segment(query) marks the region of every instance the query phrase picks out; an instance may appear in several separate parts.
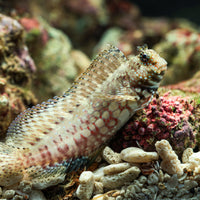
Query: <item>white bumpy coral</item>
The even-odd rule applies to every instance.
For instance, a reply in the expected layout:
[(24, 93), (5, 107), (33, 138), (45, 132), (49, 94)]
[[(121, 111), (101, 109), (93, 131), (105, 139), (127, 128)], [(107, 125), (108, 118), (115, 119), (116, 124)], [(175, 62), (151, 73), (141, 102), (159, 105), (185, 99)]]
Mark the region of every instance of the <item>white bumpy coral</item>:
[(162, 141), (157, 141), (155, 145), (156, 147), (156, 149), (160, 157), (162, 158), (161, 167), (163, 170), (172, 175), (173, 174), (178, 174), (176, 175), (181, 176), (183, 173), (183, 169), (181, 165), (181, 163), (176, 154), (173, 150), (171, 146), (167, 140), (160, 140)]
[(152, 162), (150, 161), (158, 160), (158, 154), (155, 152), (147, 152), (139, 148), (135, 147), (130, 147), (128, 148), (127, 148), (121, 151), (120, 155), (122, 160), (127, 161), (125, 162), (136, 163), (143, 163)]
[(101, 178), (100, 181), (101, 182), (103, 183), (104, 188), (109, 189), (113, 189), (118, 188), (124, 185), (125, 181), (126, 182), (132, 181), (136, 179), (140, 173), (140, 169), (138, 167), (134, 166), (128, 169), (123, 172), (116, 174), (110, 175), (106, 175)]
[(88, 171), (83, 171), (79, 179), (80, 184), (78, 188), (77, 189), (76, 194), (79, 199), (84, 200), (89, 200), (91, 197), (93, 192), (94, 186), (94, 176), (92, 172)]

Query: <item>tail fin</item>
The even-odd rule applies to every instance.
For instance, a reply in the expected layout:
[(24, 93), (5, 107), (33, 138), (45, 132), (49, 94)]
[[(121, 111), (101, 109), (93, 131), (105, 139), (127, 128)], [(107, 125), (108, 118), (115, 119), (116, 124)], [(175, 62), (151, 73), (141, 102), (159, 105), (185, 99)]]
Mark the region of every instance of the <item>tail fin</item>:
[(11, 146), (5, 145), (4, 143), (0, 143), (0, 185), (3, 186), (8, 186), (12, 185), (21, 181), (23, 177), (22, 162), (23, 161), (19, 159), (19, 156), (18, 149), (15, 148)]

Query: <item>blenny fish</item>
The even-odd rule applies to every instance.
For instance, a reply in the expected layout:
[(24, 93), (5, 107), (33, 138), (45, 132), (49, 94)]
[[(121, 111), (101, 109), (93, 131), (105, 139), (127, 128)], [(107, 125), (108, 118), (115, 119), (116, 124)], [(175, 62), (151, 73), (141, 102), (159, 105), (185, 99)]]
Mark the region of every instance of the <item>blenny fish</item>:
[(139, 54), (129, 59), (117, 48), (110, 45), (107, 49), (101, 52), (84, 73), (79, 76), (68, 91), (62, 96), (56, 97), (26, 110), (17, 117), (11, 124), (8, 130), (5, 142), (0, 143), (0, 186), (10, 186), (25, 180), (31, 182), (34, 188), (43, 189), (64, 181), (66, 175), (87, 165), (92, 159), (97, 151), (110, 140), (113, 136), (131, 117), (136, 111), (143, 108), (148, 105), (158, 88), (161, 80), (167, 68), (167, 62), (162, 58), (153, 50), (147, 48), (147, 46), (138, 47)]

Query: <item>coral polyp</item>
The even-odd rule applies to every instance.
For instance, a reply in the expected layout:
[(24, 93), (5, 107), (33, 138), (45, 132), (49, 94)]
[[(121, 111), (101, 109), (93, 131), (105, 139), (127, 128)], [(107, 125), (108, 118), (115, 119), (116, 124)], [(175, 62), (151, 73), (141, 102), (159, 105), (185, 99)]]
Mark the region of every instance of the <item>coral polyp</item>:
[(173, 147), (175, 151), (179, 154), (187, 147), (194, 147), (196, 142), (195, 136), (196, 132), (193, 130), (193, 126), (191, 124), (192, 118), (194, 111), (194, 106), (191, 104), (189, 99), (185, 97), (183, 98), (179, 96), (169, 96), (167, 92), (166, 94), (158, 99), (154, 98), (147, 108), (144, 109), (130, 120), (125, 127), (120, 130), (119, 135), (121, 135), (118, 141), (112, 144), (115, 150), (119, 149), (120, 143), (122, 148), (126, 148), (132, 146), (141, 146), (145, 150), (150, 151), (155, 150), (155, 142), (164, 139), (168, 140)]

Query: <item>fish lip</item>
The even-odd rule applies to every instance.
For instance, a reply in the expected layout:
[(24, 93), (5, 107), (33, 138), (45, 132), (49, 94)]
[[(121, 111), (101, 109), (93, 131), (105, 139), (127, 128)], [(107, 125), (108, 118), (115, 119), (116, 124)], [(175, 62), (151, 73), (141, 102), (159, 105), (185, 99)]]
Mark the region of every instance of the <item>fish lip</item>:
[(159, 86), (159, 84), (155, 86), (143, 85), (141, 85), (141, 88), (146, 89), (157, 90)]

